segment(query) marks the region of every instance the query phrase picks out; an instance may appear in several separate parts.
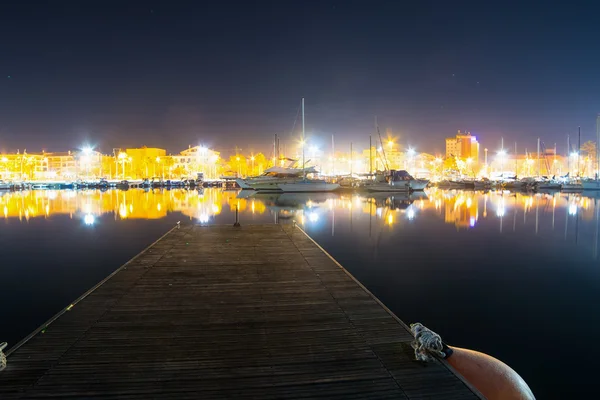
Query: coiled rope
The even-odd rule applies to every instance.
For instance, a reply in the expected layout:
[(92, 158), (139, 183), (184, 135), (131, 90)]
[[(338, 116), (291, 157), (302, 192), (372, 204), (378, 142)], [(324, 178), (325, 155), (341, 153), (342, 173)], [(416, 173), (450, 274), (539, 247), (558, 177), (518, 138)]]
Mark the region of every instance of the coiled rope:
[(415, 358), (420, 361), (432, 362), (437, 357), (442, 358), (446, 358), (451, 354), (451, 350), (444, 344), (441, 338), (438, 334), (427, 328), (420, 323), (415, 323), (410, 325), (411, 331), (415, 338), (415, 339), (411, 344), (415, 352)]
[(3, 351), (7, 346), (7, 342), (2, 342), (4, 343), (0, 343), (0, 371), (4, 370), (6, 368), (7, 362), (6, 356), (4, 355)]

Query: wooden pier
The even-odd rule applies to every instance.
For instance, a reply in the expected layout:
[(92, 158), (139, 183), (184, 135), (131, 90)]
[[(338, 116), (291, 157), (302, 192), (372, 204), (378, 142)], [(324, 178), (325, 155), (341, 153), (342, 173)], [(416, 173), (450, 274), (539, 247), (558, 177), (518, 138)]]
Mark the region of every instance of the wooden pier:
[(457, 376), (444, 362), (424, 363), (415, 361), (411, 345), (412, 337), (406, 326), (297, 227), (273, 225), (247, 225), (242, 227), (189, 225), (173, 230), (89, 292), (8, 354), (8, 366), (0, 375), (0, 398), (83, 398), (142, 399), (161, 398), (184, 399), (241, 398), (267, 399), (294, 398), (363, 399), (476, 399), (481, 397)]

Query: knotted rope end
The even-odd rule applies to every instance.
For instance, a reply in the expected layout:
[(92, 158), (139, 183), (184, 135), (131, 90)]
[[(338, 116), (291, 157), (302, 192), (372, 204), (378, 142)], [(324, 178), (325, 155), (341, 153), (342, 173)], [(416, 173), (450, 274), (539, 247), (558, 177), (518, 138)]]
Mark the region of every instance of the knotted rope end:
[(411, 344), (415, 352), (415, 356), (416, 360), (421, 361), (430, 362), (434, 361), (436, 357), (442, 358), (446, 358), (447, 354), (443, 351), (445, 347), (440, 336), (420, 323), (415, 323), (410, 325), (411, 331), (415, 339)]
[(7, 346), (7, 342), (3, 342), (1, 343), (0, 344), (0, 371), (4, 370), (6, 368), (7, 362), (6, 356), (4, 355), (3, 351)]

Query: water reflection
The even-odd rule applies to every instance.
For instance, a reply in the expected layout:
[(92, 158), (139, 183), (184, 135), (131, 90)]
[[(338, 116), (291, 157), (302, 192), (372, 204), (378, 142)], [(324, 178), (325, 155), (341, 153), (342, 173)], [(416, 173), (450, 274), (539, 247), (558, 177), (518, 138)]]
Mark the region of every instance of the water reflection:
[(184, 217), (203, 223), (220, 223), (214, 218), (221, 214), (233, 214), (237, 208), (242, 215), (266, 215), (262, 222), (289, 223), (293, 220), (306, 227), (332, 225), (328, 228), (335, 236), (336, 220), (348, 225), (352, 232), (356, 223), (367, 215), (369, 219), (368, 229), (371, 236), (374, 228), (386, 226), (389, 230), (407, 223), (418, 223), (422, 220), (436, 220), (454, 226), (458, 231), (476, 229), (481, 225), (487, 226), (494, 221), (500, 234), (526, 229), (534, 236), (562, 229), (564, 239), (572, 238), (578, 244), (582, 238), (592, 245), (593, 255), (597, 258), (598, 240), (597, 228), (600, 216), (597, 193), (570, 194), (556, 193), (538, 193), (482, 192), (432, 189), (426, 193), (414, 193), (410, 195), (381, 193), (372, 194), (296, 193), (262, 194), (251, 191), (225, 191), (217, 189), (192, 190), (176, 190), (42, 191), (0, 192), (0, 209), (4, 218), (28, 221), (33, 218), (50, 218), (55, 215), (67, 215), (72, 219), (78, 219), (88, 226), (93, 226), (99, 216), (112, 215), (115, 220), (146, 219), (162, 219), (173, 213), (180, 213)]

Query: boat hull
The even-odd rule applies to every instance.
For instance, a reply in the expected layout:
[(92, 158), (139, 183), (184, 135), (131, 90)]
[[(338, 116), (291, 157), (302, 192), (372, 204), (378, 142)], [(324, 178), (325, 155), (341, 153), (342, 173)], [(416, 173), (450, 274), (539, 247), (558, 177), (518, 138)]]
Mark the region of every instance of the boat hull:
[(254, 188), (243, 179), (239, 179), (239, 178), (235, 180), (235, 181), (240, 188), (242, 189), (249, 190), (253, 190)]
[(600, 180), (589, 180), (585, 181), (582, 181), (582, 189), (585, 190), (600, 190)]
[(405, 182), (401, 184), (397, 183), (395, 184), (391, 184), (383, 182), (376, 182), (371, 184), (365, 185), (361, 188), (371, 192), (393, 192), (408, 193), (411, 189), (409, 185)]
[(286, 183), (281, 183), (277, 185), (279, 189), (283, 192), (330, 192), (336, 190), (341, 186), (339, 184), (320, 182), (312, 183), (314, 182), (306, 181), (308, 182)]
[(423, 191), (427, 186), (429, 182), (428, 180), (414, 179), (416, 180), (410, 180), (409, 183), (410, 189), (414, 191)]

